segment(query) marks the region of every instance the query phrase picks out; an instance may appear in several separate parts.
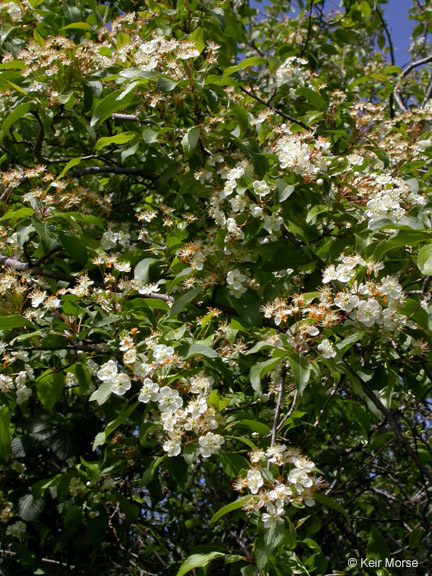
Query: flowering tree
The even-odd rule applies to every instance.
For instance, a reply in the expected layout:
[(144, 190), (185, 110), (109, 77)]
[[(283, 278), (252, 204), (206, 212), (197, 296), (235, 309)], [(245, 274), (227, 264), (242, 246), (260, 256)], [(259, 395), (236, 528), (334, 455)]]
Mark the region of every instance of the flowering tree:
[(344, 0), (338, 12), (328, 10), (324, 0), (275, 0), (260, 14), (246, 2), (214, 0), (78, 1), (19, 0), (2, 3), (1, 119), (0, 333), (3, 368), (0, 377), (0, 573), (5, 574), (203, 575), (217, 573), (236, 576), (343, 573), (362, 574), (365, 568), (347, 568), (347, 558), (390, 559), (396, 567), (405, 562), (404, 574), (424, 574), (431, 570), (431, 499), (432, 462), (430, 417), (432, 380), (430, 315), (432, 170), (430, 42), (432, 3), (415, 1), (410, 15), (416, 22), (409, 66), (394, 66), (392, 40), (380, 0)]

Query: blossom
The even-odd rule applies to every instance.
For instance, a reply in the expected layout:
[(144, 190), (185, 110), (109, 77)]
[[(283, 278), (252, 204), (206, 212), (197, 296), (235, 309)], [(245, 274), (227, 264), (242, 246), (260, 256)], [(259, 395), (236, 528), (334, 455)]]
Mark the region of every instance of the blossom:
[(272, 191), (266, 181), (254, 181), (253, 184), (254, 191), (259, 197), (263, 197), (267, 195)]
[(327, 339), (324, 339), (317, 347), (320, 351), (324, 359), (332, 358), (336, 356), (336, 352), (333, 347), (332, 343)]
[(175, 354), (174, 349), (170, 346), (169, 346), (159, 344), (154, 347), (153, 352), (156, 364), (163, 365), (169, 364), (173, 359)]
[(278, 506), (268, 503), (266, 507), (267, 512), (261, 514), (261, 519), (263, 522), (265, 528), (268, 528), (275, 523), (283, 523), (283, 517), (285, 513), (283, 505)]
[(161, 411), (174, 411), (183, 406), (183, 402), (177, 390), (171, 388), (167, 386), (163, 386), (160, 390), (159, 396), (157, 400)]
[(178, 456), (181, 452), (181, 439), (182, 438), (177, 435), (173, 435), (169, 437), (169, 439), (164, 442), (163, 446), (163, 450), (167, 453), (168, 457), (173, 457)]
[(26, 526), (25, 522), (21, 521), (17, 521), (6, 529), (6, 534), (14, 537), (19, 538), (26, 533)]
[(126, 391), (128, 391), (131, 387), (131, 383), (128, 375), (124, 373), (121, 373), (117, 375), (110, 381), (111, 385), (111, 390), (114, 394), (119, 395), (124, 395)]
[(209, 458), (213, 454), (218, 453), (221, 447), (224, 442), (224, 439), (221, 435), (209, 432), (204, 436), (200, 436), (198, 440), (200, 448), (199, 447), (200, 453), (204, 458)]
[(347, 292), (339, 292), (334, 300), (334, 302), (338, 307), (346, 312), (351, 312), (354, 308), (358, 306), (359, 302), (359, 297), (354, 294)]
[(247, 276), (243, 274), (240, 270), (236, 269), (228, 272), (227, 277), (227, 283), (229, 286), (230, 293), (235, 297), (238, 298), (246, 291), (246, 287), (244, 285), (248, 280)]
[(109, 360), (108, 362), (102, 365), (100, 369), (97, 373), (97, 376), (100, 380), (105, 381), (110, 381), (114, 378), (118, 371), (116, 363), (114, 360)]
[(381, 318), (381, 306), (377, 300), (371, 298), (360, 302), (357, 310), (355, 314), (356, 319), (367, 327), (371, 327), (374, 324), (379, 322)]
[(252, 494), (257, 494), (260, 488), (263, 486), (264, 482), (261, 472), (257, 469), (253, 468), (248, 471), (247, 476), (247, 485)]
[(148, 403), (150, 401), (157, 401), (159, 396), (159, 384), (155, 383), (149, 378), (145, 378), (139, 395), (137, 400), (144, 403)]

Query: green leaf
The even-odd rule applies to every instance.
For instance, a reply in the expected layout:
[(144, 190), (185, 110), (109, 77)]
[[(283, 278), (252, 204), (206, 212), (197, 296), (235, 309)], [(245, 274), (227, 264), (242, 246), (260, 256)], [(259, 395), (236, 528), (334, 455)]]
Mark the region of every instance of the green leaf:
[(19, 315), (11, 315), (9, 316), (0, 316), (0, 330), (7, 330), (19, 327), (25, 327), (34, 328), (34, 325), (30, 321), (23, 317)]
[(264, 570), (272, 553), (276, 548), (284, 536), (284, 522), (272, 522), (268, 528), (263, 529), (255, 544), (254, 551), (258, 569), (260, 570)]
[(178, 82), (171, 79), (172, 78), (164, 77), (158, 77), (156, 85), (156, 89), (159, 90), (166, 92), (171, 92), (177, 86)]
[(82, 265), (86, 265), (88, 260), (88, 255), (85, 242), (75, 236), (61, 232), (58, 233), (60, 242), (68, 255), (76, 261)]
[(261, 386), (261, 381), (262, 377), (276, 367), (280, 362), (282, 358), (272, 358), (268, 360), (255, 365), (251, 368), (250, 373), (250, 381), (254, 390), (260, 394), (262, 393)]
[(183, 295), (175, 301), (169, 312), (168, 316), (171, 317), (183, 311), (187, 304), (196, 298), (201, 292), (202, 288), (201, 287), (197, 287), (190, 290)]
[(200, 129), (196, 126), (189, 129), (185, 135), (182, 140), (182, 144), (185, 154), (185, 160), (191, 157), (198, 143), (200, 135)]
[(76, 157), (78, 158), (74, 158), (67, 163), (60, 174), (56, 179), (57, 180), (61, 179), (70, 169), (80, 164), (82, 159), (82, 157)]
[(43, 406), (50, 412), (52, 412), (54, 406), (61, 397), (64, 389), (65, 379), (63, 372), (55, 372), (48, 370), (41, 375), (36, 381), (37, 395)]
[(149, 129), (144, 129), (142, 132), (142, 138), (145, 143), (150, 144), (156, 142), (159, 134), (159, 132), (148, 128)]
[(229, 67), (224, 71), (223, 75), (224, 77), (229, 76), (240, 70), (254, 66), (257, 66), (266, 63), (266, 59), (262, 57), (250, 57), (242, 61), (238, 64), (234, 66)]
[(426, 275), (432, 275), (432, 244), (427, 244), (420, 249), (418, 255), (418, 261), (417, 259), (418, 266), (422, 273)]
[(318, 492), (313, 493), (313, 499), (317, 502), (340, 513), (346, 520), (349, 525), (350, 523), (350, 518), (348, 514), (342, 506), (337, 502), (328, 496)]
[(90, 386), (91, 382), (91, 376), (89, 371), (86, 365), (79, 363), (70, 366), (69, 371), (75, 375), (78, 381), (79, 385), (79, 390), (80, 394), (85, 394), (88, 390)]
[(108, 381), (104, 381), (92, 394), (89, 399), (91, 401), (96, 401), (100, 405), (104, 404), (108, 400), (112, 393), (111, 388), (111, 383)]
[(10, 426), (11, 412), (7, 406), (0, 406), (0, 459), (4, 461), (8, 458), (11, 449)]
[(256, 432), (265, 437), (269, 433), (271, 429), (268, 425), (258, 421), (254, 420), (244, 419), (236, 422), (236, 426), (243, 426), (249, 429), (254, 432)]
[(33, 102), (24, 102), (16, 107), (11, 114), (6, 117), (2, 124), (0, 134), (1, 137), (9, 135), (9, 131), (13, 124), (30, 111), (34, 106)]
[(85, 22), (73, 22), (61, 28), (60, 27), (60, 31), (63, 31), (71, 29), (76, 29), (80, 30), (91, 31), (92, 29), (91, 25)]
[(188, 350), (186, 358), (188, 358), (193, 355), (197, 354), (205, 356), (209, 358), (216, 358), (218, 357), (218, 353), (213, 349), (206, 345), (205, 345), (198, 342), (191, 345)]
[(317, 109), (321, 111), (325, 110), (326, 105), (325, 101), (319, 93), (311, 89), (306, 87), (302, 87), (297, 90), (295, 94), (305, 97), (312, 106)]
[(148, 468), (143, 473), (141, 481), (144, 486), (148, 485), (153, 481), (154, 475), (157, 469), (166, 458), (169, 457), (165, 454), (159, 458), (155, 458)]
[(214, 560), (223, 557), (227, 555), (220, 552), (211, 552), (206, 554), (194, 554), (184, 561), (179, 570), (176, 576), (183, 576), (187, 573), (196, 568), (204, 567)]
[(96, 107), (91, 120), (90, 125), (92, 127), (96, 127), (102, 123), (113, 114), (127, 107), (135, 98), (135, 94), (130, 93), (120, 101), (116, 100), (123, 92), (123, 90), (117, 90), (112, 92), (101, 101)]
[(372, 524), (367, 547), (367, 556), (384, 560), (391, 557), (390, 550), (386, 540), (376, 526)]
[(248, 495), (240, 498), (234, 502), (224, 506), (217, 511), (212, 517), (209, 521), (209, 525), (211, 525), (218, 521), (222, 517), (227, 514), (235, 510), (242, 508), (251, 497)]
[(204, 33), (202, 28), (200, 27), (199, 27), (194, 30), (194, 32), (189, 36), (188, 41), (193, 41), (195, 44), (196, 49), (201, 53), (205, 46)]
[(149, 268), (158, 260), (155, 258), (146, 258), (140, 261), (139, 261), (134, 270), (134, 277), (139, 279), (146, 283), (150, 282), (149, 281)]
[(37, 520), (42, 512), (45, 506), (45, 502), (42, 498), (33, 496), (32, 494), (28, 494), (20, 498), (18, 505), (18, 512), (23, 521), (29, 522), (33, 522)]
[(99, 446), (104, 444), (112, 432), (116, 430), (119, 426), (125, 423), (127, 419), (130, 415), (136, 408), (140, 402), (136, 402), (120, 412), (120, 414), (112, 421), (107, 425), (104, 431), (97, 434), (93, 444), (92, 449), (95, 450)]
[(296, 383), (298, 391), (301, 396), (309, 380), (310, 376), (311, 369), (309, 363), (302, 357), (297, 355), (289, 354), (289, 360), (290, 366), (293, 373), (295, 383)]
[(95, 150), (100, 150), (110, 145), (115, 144), (121, 145), (126, 143), (133, 139), (137, 134), (133, 132), (125, 132), (109, 137), (103, 137), (98, 140), (95, 147)]

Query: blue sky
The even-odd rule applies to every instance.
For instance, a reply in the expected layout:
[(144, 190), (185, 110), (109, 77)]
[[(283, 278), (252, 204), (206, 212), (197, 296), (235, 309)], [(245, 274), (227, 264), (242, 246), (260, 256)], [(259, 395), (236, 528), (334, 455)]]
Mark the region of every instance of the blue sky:
[[(394, 49), (395, 61), (396, 65), (403, 67), (409, 60), (409, 55), (408, 50), (410, 42), (410, 35), (412, 30), (413, 24), (408, 18), (408, 11), (412, 5), (412, 0), (388, 0), (385, 10), (385, 18), (392, 37)], [(339, 0), (327, 0), (326, 7), (337, 9), (339, 6)], [(265, 0), (258, 2), (252, 0), (251, 6), (262, 9), (268, 2)]]
[(395, 58), (397, 66), (403, 66), (408, 62), (409, 58), (408, 50), (410, 42), (410, 35), (412, 31), (413, 21), (409, 20), (407, 14), (409, 9), (412, 5), (412, 0), (389, 0), (385, 10), (385, 17), (392, 37), (395, 50)]

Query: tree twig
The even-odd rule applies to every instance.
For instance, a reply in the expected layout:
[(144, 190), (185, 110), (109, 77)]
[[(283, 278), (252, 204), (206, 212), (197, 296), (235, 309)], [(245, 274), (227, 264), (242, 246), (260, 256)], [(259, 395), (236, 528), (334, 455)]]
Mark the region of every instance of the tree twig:
[(380, 400), (368, 385), (364, 382), (362, 382), (362, 387), (365, 393), (376, 407), (387, 419), (393, 431), (395, 436), (399, 442), (404, 448), (406, 452), (417, 466), (422, 474), (428, 478), (431, 483), (432, 481), (432, 471), (422, 463), (418, 456), (412, 448), (403, 434), (399, 424), (393, 414), (384, 406)]
[(300, 126), (309, 131), (313, 131), (313, 129), (303, 122), (283, 112), (277, 108), (270, 104), (265, 101), (245, 88), (240, 85), (240, 90), (246, 94), (262, 104), (266, 107), (270, 109), (277, 114), (287, 120)]
[(100, 174), (114, 174), (131, 175), (142, 176), (150, 180), (154, 180), (157, 178), (153, 175), (149, 175), (145, 173), (140, 169), (131, 167), (113, 166), (106, 165), (102, 166), (93, 166), (75, 170), (68, 171), (68, 176), (75, 178), (87, 175)]

